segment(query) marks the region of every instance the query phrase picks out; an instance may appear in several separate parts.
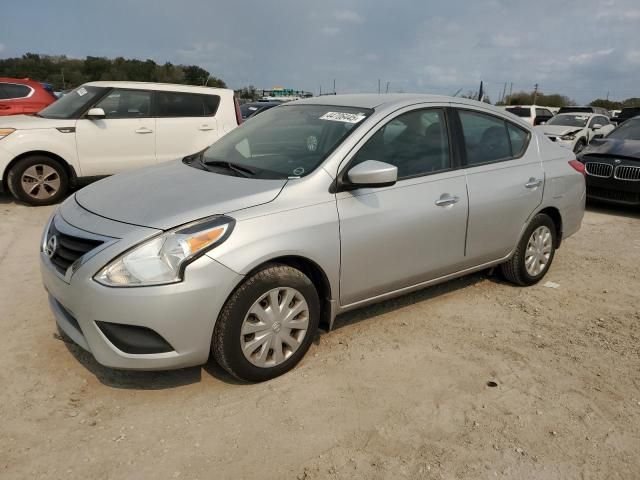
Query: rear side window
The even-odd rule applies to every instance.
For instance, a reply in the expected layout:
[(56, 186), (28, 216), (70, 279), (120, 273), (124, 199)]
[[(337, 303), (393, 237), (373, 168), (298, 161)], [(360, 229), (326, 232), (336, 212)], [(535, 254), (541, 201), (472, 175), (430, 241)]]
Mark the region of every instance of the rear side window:
[(16, 84), (8, 83), (0, 83), (0, 99), (16, 99), (23, 98), (29, 96), (32, 90), (31, 88), (25, 85)]
[(157, 101), (158, 117), (194, 117), (213, 116), (216, 112), (220, 101), (220, 97), (216, 95), (206, 95), (176, 92), (169, 92), (159, 91), (157, 94)]
[(459, 111), (459, 115), (463, 132), (466, 151), (467, 164), (472, 165), (488, 163), (513, 158), (521, 155), (525, 150), (529, 134), (524, 130), (497, 117), (470, 111)]
[(512, 153), (512, 157), (518, 157), (524, 154), (524, 150), (525, 151), (528, 144), (529, 137), (529, 133), (525, 130), (510, 123), (506, 122), (510, 140)]

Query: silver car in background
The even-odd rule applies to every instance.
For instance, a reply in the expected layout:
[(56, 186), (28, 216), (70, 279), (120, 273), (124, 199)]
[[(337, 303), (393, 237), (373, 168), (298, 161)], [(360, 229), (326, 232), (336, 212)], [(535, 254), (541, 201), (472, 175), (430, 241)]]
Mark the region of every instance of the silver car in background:
[(42, 276), (59, 328), (106, 366), (125, 369), (170, 369), (206, 363), (210, 355), (233, 376), (250, 381), (264, 381), (288, 371), (305, 355), (320, 325), (329, 330), (339, 313), (499, 264), (505, 277), (517, 285), (533, 285), (545, 275), (562, 240), (580, 229), (586, 197), (583, 167), (570, 151), (558, 147), (518, 118), (488, 105), (464, 99), (423, 95), (346, 95), (299, 100), (270, 109), (222, 138), (205, 151), (177, 161), (111, 177), (83, 189), (65, 201), (53, 215), (44, 232), (40, 257)]

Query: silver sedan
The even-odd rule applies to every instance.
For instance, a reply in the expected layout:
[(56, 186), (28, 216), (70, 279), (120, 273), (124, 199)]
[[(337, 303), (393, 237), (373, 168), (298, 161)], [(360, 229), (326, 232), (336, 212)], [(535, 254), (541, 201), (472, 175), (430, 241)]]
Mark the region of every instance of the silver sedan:
[(204, 151), (176, 161), (108, 178), (77, 192), (58, 208), (44, 231), (40, 255), (42, 275), (59, 328), (104, 365), (124, 369), (168, 369), (204, 364), (211, 356), (232, 375), (248, 381), (268, 380), (293, 368), (306, 353), (320, 325), (330, 330), (336, 314), (497, 265), (506, 278), (517, 285), (532, 285), (545, 276), (562, 241), (580, 228), (586, 199), (583, 167), (569, 151), (558, 147), (516, 117), (488, 105), (462, 99), (423, 95), (347, 95), (307, 99), (272, 108), (229, 134)]

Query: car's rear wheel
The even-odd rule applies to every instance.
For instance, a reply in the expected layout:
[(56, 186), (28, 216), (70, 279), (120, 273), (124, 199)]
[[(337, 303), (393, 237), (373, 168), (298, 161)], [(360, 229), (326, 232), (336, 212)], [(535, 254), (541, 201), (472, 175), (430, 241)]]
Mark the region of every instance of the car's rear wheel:
[(508, 261), (501, 265), (501, 270), (506, 279), (518, 285), (533, 285), (542, 279), (550, 267), (554, 257), (556, 245), (556, 228), (552, 219), (547, 214), (538, 214), (532, 220), (525, 231), (512, 257)]
[(48, 205), (56, 203), (63, 198), (68, 189), (69, 181), (65, 168), (58, 161), (45, 156), (35, 155), (20, 159), (9, 171), (7, 181), (11, 193), (18, 199), (32, 205)]
[(280, 375), (292, 369), (307, 352), (316, 333), (320, 314), (320, 305), (317, 292), (311, 280), (302, 272), (287, 265), (271, 264), (252, 275), (230, 296), (220, 314), (213, 333), (211, 350), (214, 358), (224, 369), (237, 378), (247, 381), (264, 381)]

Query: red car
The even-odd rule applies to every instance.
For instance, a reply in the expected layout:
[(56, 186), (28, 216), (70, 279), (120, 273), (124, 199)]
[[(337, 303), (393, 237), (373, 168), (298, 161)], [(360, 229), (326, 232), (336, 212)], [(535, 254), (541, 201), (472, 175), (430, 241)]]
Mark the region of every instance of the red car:
[(56, 98), (50, 86), (27, 78), (23, 79), (0, 77), (0, 116), (37, 113), (45, 107), (54, 102)]

